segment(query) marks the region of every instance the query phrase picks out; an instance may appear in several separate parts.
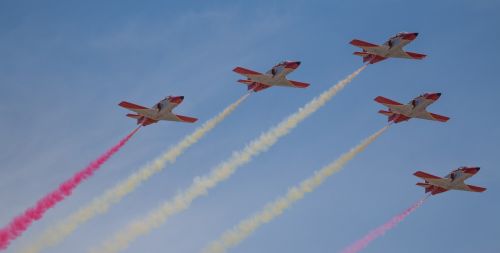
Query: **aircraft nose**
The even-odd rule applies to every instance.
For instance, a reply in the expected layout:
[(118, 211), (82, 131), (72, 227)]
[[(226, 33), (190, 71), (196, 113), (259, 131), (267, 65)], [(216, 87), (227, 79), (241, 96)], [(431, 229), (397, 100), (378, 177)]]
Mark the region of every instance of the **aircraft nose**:
[(410, 41), (415, 39), (418, 35), (418, 33), (408, 33), (404, 35), (403, 38), (403, 39), (407, 40), (411, 40)]
[(464, 174), (465, 173), (472, 174), (476, 174), (480, 169), (480, 167), (471, 167), (463, 169)]
[(441, 93), (430, 93), (432, 94), (428, 94), (426, 97), (426, 98), (431, 100), (435, 100), (439, 99), (439, 98), (441, 95)]
[(288, 68), (294, 69), (298, 68), (301, 63), (300, 61), (291, 61), (293, 62), (288, 62), (285, 67)]
[(185, 96), (178, 96), (174, 97), (170, 97), (170, 102), (177, 104), (181, 103), (183, 101), (184, 97)]

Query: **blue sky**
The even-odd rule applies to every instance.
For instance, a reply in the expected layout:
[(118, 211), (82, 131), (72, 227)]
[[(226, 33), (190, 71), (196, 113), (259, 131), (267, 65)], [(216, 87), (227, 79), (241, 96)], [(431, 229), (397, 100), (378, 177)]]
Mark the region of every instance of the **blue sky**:
[[(264, 226), (231, 252), (337, 252), (418, 200), (424, 194), (412, 173), (418, 169), (442, 176), (458, 166), (477, 165), (483, 169), (468, 183), (489, 188), (485, 193), (451, 192), (433, 197), (395, 229), (368, 247), (365, 252), (499, 252), (500, 218), (498, 154), (500, 137), (498, 106), (498, 60), (500, 40), (500, 3), (496, 1), (387, 1), (184, 1), (180, 3), (165, 1), (84, 1), (4, 1), (0, 3), (0, 207), (0, 224), (4, 224), (111, 146), (135, 127), (135, 122), (124, 116), (127, 112), (116, 105), (123, 99), (150, 106), (167, 95), (185, 95), (185, 100), (176, 112), (207, 120), (245, 93), (245, 87), (235, 82), (240, 77), (231, 71), (238, 64), (262, 72), (283, 59), (301, 60), (303, 65), (289, 78), (312, 83), (308, 89), (272, 88), (251, 96), (242, 106), (164, 172), (156, 176), (105, 214), (86, 224), (50, 252), (84, 252), (110, 234), (187, 187), (195, 176), (204, 174), (232, 153), (361, 65), (361, 59), (351, 54), (357, 49), (347, 44), (353, 37), (380, 44), (399, 31), (419, 32), (420, 36), (406, 50), (428, 54), (424, 61), (389, 60), (369, 67), (329, 103), (269, 150), (242, 168), (231, 178), (193, 203), (192, 207), (150, 234), (137, 240), (126, 252), (197, 252), (227, 229), (281, 195), (294, 185), (385, 125), (386, 119), (376, 113), (381, 107), (372, 100), (380, 94), (404, 103), (424, 92), (443, 92), (442, 98), (428, 110), (452, 117), (448, 123), (413, 120), (393, 127), (325, 184), (271, 223)], [(14, 252), (35, 238), (44, 228), (66, 216), (158, 155), (195, 129), (196, 125), (163, 122), (143, 129), (92, 178), (80, 186), (71, 197), (50, 211), (6, 252)]]

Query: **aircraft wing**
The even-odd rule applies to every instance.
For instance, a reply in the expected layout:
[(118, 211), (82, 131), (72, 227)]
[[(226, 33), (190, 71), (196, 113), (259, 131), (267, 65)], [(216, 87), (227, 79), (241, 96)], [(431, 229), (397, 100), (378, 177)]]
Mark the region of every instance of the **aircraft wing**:
[(391, 52), (390, 57), (398, 58), (415, 59), (421, 60), (422, 59), (426, 57), (426, 55), (417, 53), (400, 50), (399, 50), (395, 52)]
[(418, 171), (414, 173), (414, 175), (432, 184), (433, 183), (441, 185), (448, 184), (450, 180), (446, 178), (442, 178), (425, 172), (419, 171)]
[(148, 117), (152, 117), (156, 112), (156, 110), (142, 106), (125, 101), (123, 101), (119, 103), (119, 106), (123, 107), (127, 109), (135, 112), (141, 115)]
[(160, 120), (173, 121), (189, 123), (193, 123), (197, 121), (199, 119), (195, 118), (181, 115), (177, 115), (172, 113), (167, 113), (169, 114), (162, 114), (159, 119)]
[(483, 192), (487, 189), (482, 187), (472, 185), (462, 184), (458, 186), (455, 189), (459, 190), (475, 192)]
[(444, 116), (432, 113), (430, 113), (426, 111), (423, 112), (414, 116), (416, 118), (431, 120), (443, 122), (447, 122), (449, 119), (449, 117)]
[(372, 48), (370, 49), (377, 48), (385, 48), (379, 45), (374, 44), (360, 40), (356, 39), (355, 39), (350, 42), (351, 45), (364, 49)]
[(379, 96), (374, 99), (374, 100), (379, 103), (387, 107), (396, 111), (403, 111), (407, 110), (406, 107), (410, 106), (408, 105), (404, 105), (400, 103), (389, 99), (381, 96)]
[(296, 81), (285, 79), (279, 83), (281, 83), (285, 84), (282, 86), (289, 86), (297, 88), (306, 88), (311, 85), (308, 83), (307, 83)]
[(241, 67), (236, 67), (236, 68), (232, 70), (237, 73), (245, 76), (249, 78), (254, 78), (254, 77), (263, 75), (263, 74), (258, 72)]

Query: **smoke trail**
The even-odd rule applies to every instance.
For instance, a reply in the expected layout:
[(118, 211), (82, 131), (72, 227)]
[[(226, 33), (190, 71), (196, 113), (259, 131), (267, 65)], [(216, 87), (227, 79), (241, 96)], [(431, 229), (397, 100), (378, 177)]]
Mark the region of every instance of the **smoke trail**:
[(180, 155), (188, 148), (194, 144), (237, 108), (251, 93), (247, 93), (220, 113), (213, 118), (207, 121), (201, 126), (151, 163), (145, 166), (135, 173), (131, 175), (125, 180), (119, 183), (114, 187), (95, 199), (87, 205), (81, 208), (77, 211), (54, 227), (45, 230), (39, 238), (32, 244), (27, 246), (22, 252), (27, 253), (35, 253), (60, 242), (74, 231), (80, 225), (98, 215), (106, 212), (113, 204), (117, 203), (141, 184), (155, 174), (163, 170), (167, 162), (173, 163), (179, 155)]
[(341, 170), (344, 165), (362, 151), (382, 134), (390, 126), (386, 126), (369, 137), (333, 162), (318, 171), (311, 177), (302, 181), (300, 184), (288, 190), (287, 194), (269, 204), (262, 210), (258, 213), (242, 221), (235, 227), (227, 231), (218, 239), (205, 248), (203, 252), (210, 253), (220, 253), (225, 252), (228, 248), (236, 246), (255, 231), (262, 225), (267, 223), (279, 216), (294, 203), (302, 199), (306, 193), (312, 192), (326, 180), (331, 175)]
[(400, 214), (394, 217), (386, 223), (373, 230), (366, 235), (361, 239), (355, 242), (343, 250), (342, 253), (355, 253), (360, 251), (366, 247), (374, 240), (379, 237), (383, 235), (388, 231), (395, 227), (399, 223), (405, 219), (406, 217), (423, 204), (430, 195), (426, 195), (426, 196), (415, 203), (410, 207)]
[(123, 147), (127, 142), (140, 128), (140, 125), (118, 143), (95, 160), (82, 170), (73, 175), (70, 179), (61, 184), (58, 188), (37, 201), (35, 205), (13, 219), (10, 223), (0, 230), (0, 250), (6, 249), (9, 245), (11, 241), (22, 235), (23, 232), (26, 231), (33, 222), (42, 218), (46, 211), (53, 207), (67, 197), (71, 195), (73, 190), (83, 181), (90, 177), (96, 171), (113, 155)]
[(367, 66), (364, 65), (346, 78), (336, 84), (293, 114), (284, 120), (277, 126), (262, 134), (256, 139), (249, 144), (241, 151), (233, 153), (232, 157), (218, 166), (208, 175), (195, 179), (191, 186), (185, 191), (180, 193), (170, 202), (166, 202), (142, 219), (132, 222), (125, 228), (121, 230), (111, 238), (103, 243), (101, 248), (91, 251), (107, 253), (117, 252), (124, 249), (136, 238), (147, 233), (151, 230), (159, 226), (167, 220), (170, 216), (188, 208), (192, 201), (198, 197), (207, 193), (208, 190), (229, 177), (240, 166), (250, 161), (252, 157), (270, 148), (281, 137), (287, 134), (302, 121), (325, 104), (339, 91), (343, 88)]

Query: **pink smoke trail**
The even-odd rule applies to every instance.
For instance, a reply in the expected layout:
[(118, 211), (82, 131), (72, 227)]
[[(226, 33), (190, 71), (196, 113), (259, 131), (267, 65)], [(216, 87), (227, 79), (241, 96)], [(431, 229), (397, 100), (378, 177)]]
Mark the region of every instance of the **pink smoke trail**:
[(35, 206), (28, 209), (23, 213), (14, 218), (10, 223), (0, 230), (0, 250), (4, 250), (9, 246), (10, 242), (20, 236), (33, 222), (42, 218), (46, 211), (53, 207), (58, 203), (71, 194), (74, 189), (83, 181), (90, 177), (96, 171), (113, 155), (123, 147), (127, 142), (140, 128), (140, 125), (117, 144), (108, 150), (98, 158), (89, 164), (87, 167), (73, 175), (70, 179), (59, 185), (57, 189), (48, 194), (38, 201)]
[(424, 203), (425, 201), (430, 195), (427, 195), (415, 203), (410, 207), (400, 214), (394, 217), (386, 223), (373, 230), (361, 239), (355, 242), (343, 250), (342, 253), (354, 253), (358, 252), (366, 247), (374, 240), (379, 237), (383, 235), (388, 231), (395, 227), (396, 225), (402, 221), (410, 214)]

